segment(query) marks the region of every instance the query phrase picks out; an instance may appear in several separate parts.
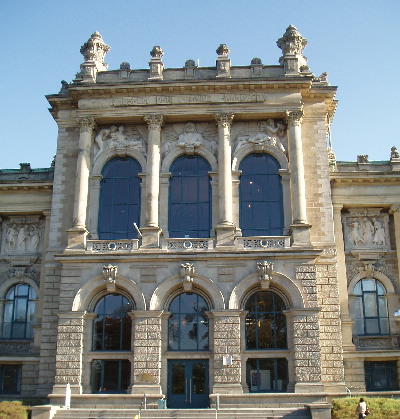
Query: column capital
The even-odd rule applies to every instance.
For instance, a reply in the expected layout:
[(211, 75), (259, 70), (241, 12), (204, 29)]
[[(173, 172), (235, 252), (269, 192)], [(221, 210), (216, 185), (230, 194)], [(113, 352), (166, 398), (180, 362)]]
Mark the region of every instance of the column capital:
[(216, 122), (219, 127), (226, 127), (230, 128), (231, 125), (234, 117), (234, 114), (232, 113), (217, 113), (213, 116), (215, 116)]
[(300, 125), (302, 121), (304, 114), (302, 110), (296, 110), (294, 111), (286, 111), (286, 115), (287, 119), (289, 125)]
[(80, 131), (81, 133), (86, 132), (91, 133), (96, 127), (96, 123), (94, 117), (77, 117), (76, 120), (80, 128)]
[(392, 214), (398, 212), (400, 212), (400, 203), (395, 203), (394, 205), (393, 203), (389, 210), (389, 213)]
[(148, 125), (149, 129), (155, 129), (160, 130), (163, 123), (163, 115), (159, 114), (151, 114), (147, 115), (144, 115), (143, 118)]

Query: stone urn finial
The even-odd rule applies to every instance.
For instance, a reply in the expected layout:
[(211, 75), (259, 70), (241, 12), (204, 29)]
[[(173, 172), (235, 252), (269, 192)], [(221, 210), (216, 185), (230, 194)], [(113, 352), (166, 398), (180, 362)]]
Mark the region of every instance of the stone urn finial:
[(279, 60), (279, 63), (284, 66), (286, 76), (287, 75), (295, 75), (301, 72), (309, 73), (309, 68), (307, 64), (307, 58), (303, 54), (303, 50), (307, 44), (307, 40), (300, 34), (295, 26), (290, 25), (282, 37), (277, 40), (277, 45), (282, 51), (282, 55)]
[(81, 71), (77, 74), (76, 79), (78, 81), (91, 82), (95, 82), (96, 78), (97, 72), (102, 71), (106, 71), (108, 67), (104, 60), (105, 56), (110, 49), (110, 46), (105, 43), (102, 38), (99, 32), (94, 32), (91, 36), (88, 41), (83, 44), (80, 51), (84, 58), (84, 63), (80, 65)]

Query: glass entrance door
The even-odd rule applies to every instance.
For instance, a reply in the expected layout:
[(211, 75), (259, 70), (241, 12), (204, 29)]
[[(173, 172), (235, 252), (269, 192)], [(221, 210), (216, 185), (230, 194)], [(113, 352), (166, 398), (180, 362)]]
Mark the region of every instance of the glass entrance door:
[(208, 360), (168, 360), (168, 380), (167, 403), (168, 408), (205, 408), (209, 406), (208, 366)]

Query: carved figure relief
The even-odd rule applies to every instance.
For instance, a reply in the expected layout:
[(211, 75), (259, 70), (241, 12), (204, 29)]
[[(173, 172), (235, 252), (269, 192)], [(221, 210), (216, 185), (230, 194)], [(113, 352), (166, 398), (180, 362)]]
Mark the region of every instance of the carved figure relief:
[(124, 125), (118, 126), (114, 125), (109, 127), (100, 129), (95, 137), (94, 148), (94, 161), (102, 151), (108, 148), (115, 149), (118, 155), (122, 151), (126, 151), (131, 148), (136, 148), (146, 157), (146, 145), (141, 134), (135, 126), (127, 130)]
[(39, 223), (35, 220), (19, 219), (18, 218), (10, 221), (10, 222), (5, 230), (5, 251), (12, 253), (35, 253), (40, 250), (41, 230)]
[(278, 148), (284, 153), (286, 153), (286, 149), (284, 144), (286, 144), (286, 131), (285, 126), (282, 121), (275, 121), (272, 119), (268, 119), (265, 121), (259, 121), (257, 124), (258, 131), (252, 133), (247, 135), (238, 135), (234, 149), (234, 155), (240, 150), (240, 148), (249, 143), (257, 145), (269, 145), (274, 146)]
[(175, 128), (175, 125), (167, 125), (163, 131), (163, 140), (162, 153), (164, 157), (175, 148), (184, 149), (186, 154), (194, 154), (196, 148), (203, 146), (217, 156), (217, 152), (216, 131), (214, 127), (211, 129), (207, 123), (206, 129), (201, 133), (197, 131), (196, 123), (190, 122), (186, 122), (181, 133)]
[(344, 227), (346, 248), (369, 247), (369, 248), (380, 247), (386, 248), (389, 244), (388, 214), (381, 214), (381, 209), (350, 209), (348, 214), (343, 215), (343, 223)]

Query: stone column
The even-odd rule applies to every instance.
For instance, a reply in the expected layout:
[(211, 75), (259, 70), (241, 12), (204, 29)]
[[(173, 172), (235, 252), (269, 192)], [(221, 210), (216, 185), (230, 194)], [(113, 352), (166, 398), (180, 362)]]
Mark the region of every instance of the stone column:
[(72, 394), (82, 394), (82, 385), (81, 381), (82, 375), (82, 353), (84, 312), (59, 313), (58, 335), (56, 361), (56, 369), (55, 384), (53, 388), (53, 394), (65, 394), (66, 385), (70, 383)]
[(294, 387), (296, 393), (315, 393), (324, 391), (324, 387), (321, 381), (321, 351), (319, 343), (319, 329), (318, 308), (303, 308), (289, 311), (285, 313), (287, 319), (293, 326), (293, 356), (295, 372), (295, 383)]
[(160, 183), (160, 168), (161, 150), (160, 146), (161, 140), (161, 128), (163, 120), (163, 116), (158, 114), (153, 114), (144, 116), (144, 119), (148, 125), (148, 142), (147, 165), (146, 199), (147, 203), (147, 211), (146, 215), (145, 226), (141, 227), (142, 237), (142, 247), (159, 247), (161, 230), (159, 226), (159, 205)]
[(342, 344), (344, 350), (355, 350), (355, 347), (352, 341), (352, 328), (353, 322), (349, 314), (349, 307), (347, 283), (347, 276), (345, 258), (345, 254), (343, 234), (341, 212), (343, 205), (341, 204), (333, 204), (334, 230), (335, 238), (337, 249), (337, 273), (339, 293), (340, 310), (342, 330)]
[(162, 394), (161, 387), (161, 319), (162, 311), (144, 311), (138, 310), (134, 312), (134, 335), (135, 337), (133, 347), (133, 377), (132, 394), (136, 394), (157, 395), (158, 397)]
[[(222, 394), (243, 393), (243, 389), (241, 379), (241, 359), (240, 320), (241, 311), (222, 310), (220, 311), (212, 311), (210, 317), (212, 316), (214, 320), (214, 335), (212, 352), (213, 354), (214, 372), (214, 376), (212, 380), (212, 391), (214, 394), (218, 393)], [(223, 365), (223, 356), (232, 356), (232, 365)]]
[(75, 197), (74, 203), (73, 222), (72, 228), (68, 230), (68, 248), (80, 248), (84, 247), (85, 238), (87, 233), (86, 226), (86, 220), (88, 201), (90, 162), (90, 154), (92, 135), (95, 124), (94, 118), (90, 117), (91, 118), (78, 118), (77, 121), (80, 127), (79, 150), (76, 172)]
[(217, 246), (232, 246), (234, 242), (235, 227), (233, 222), (232, 193), (232, 172), (231, 153), (232, 155), (230, 136), (230, 130), (233, 118), (233, 114), (229, 113), (220, 113), (215, 115), (218, 128), (218, 154), (219, 168), (218, 172), (219, 192), (219, 221), (216, 227), (217, 239)]
[(301, 124), (303, 113), (302, 111), (291, 111), (287, 113), (288, 123), (289, 157), (290, 162), (291, 182), (292, 214), (293, 221), (291, 226), (293, 242), (293, 246), (298, 246), (310, 244), (310, 225), (307, 224), (306, 207), (306, 201), (303, 154), (302, 147)]
[(398, 271), (400, 274), (400, 203), (396, 203), (395, 205), (394, 203), (390, 209), (390, 214), (394, 215), (393, 216), (394, 221), (395, 241), (396, 245), (397, 259)]

